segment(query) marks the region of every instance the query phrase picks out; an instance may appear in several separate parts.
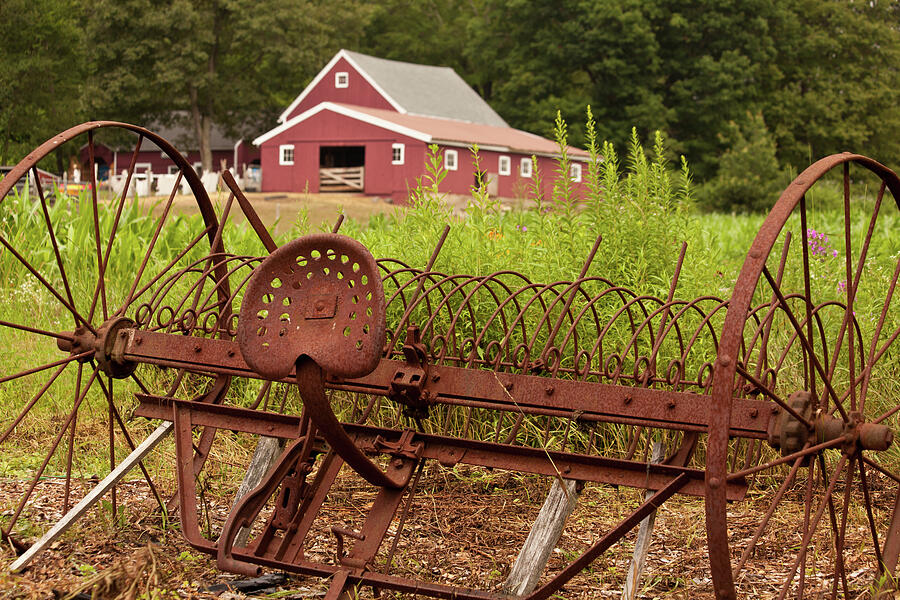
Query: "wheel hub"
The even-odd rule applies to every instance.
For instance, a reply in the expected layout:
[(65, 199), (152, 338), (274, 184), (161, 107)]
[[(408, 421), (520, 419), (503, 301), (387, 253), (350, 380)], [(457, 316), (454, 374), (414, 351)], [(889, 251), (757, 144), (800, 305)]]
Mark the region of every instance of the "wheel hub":
[[(778, 417), (774, 418), (768, 434), (768, 441), (771, 446), (781, 450), (782, 456), (801, 451), (811, 437), (819, 444), (843, 438), (846, 451), (863, 450), (885, 451), (891, 446), (894, 436), (893, 432), (889, 427), (876, 423), (866, 422), (861, 412), (849, 412), (847, 421), (815, 409), (817, 402), (809, 391), (801, 390), (790, 395), (787, 404), (797, 415), (785, 410), (781, 410)], [(803, 420), (798, 419), (796, 415), (802, 416)]]
[(126, 330), (134, 326), (134, 321), (126, 317), (114, 317), (105, 322), (96, 330), (96, 334), (83, 325), (70, 332), (63, 333), (70, 339), (57, 338), (57, 344), (60, 350), (76, 355), (81, 354), (86, 354), (77, 360), (83, 363), (96, 360), (102, 371), (113, 378), (119, 379), (126, 378), (134, 372), (137, 364), (124, 359), (124, 351), (126, 339)]

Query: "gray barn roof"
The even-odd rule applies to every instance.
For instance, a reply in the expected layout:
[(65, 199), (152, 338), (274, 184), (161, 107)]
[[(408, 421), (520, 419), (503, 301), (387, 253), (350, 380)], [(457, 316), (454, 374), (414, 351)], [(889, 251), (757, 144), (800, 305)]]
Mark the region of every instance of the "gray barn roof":
[(452, 68), (416, 64), (384, 59), (345, 50), (343, 52), (375, 81), (381, 89), (406, 110), (409, 114), (439, 117), (502, 127), (509, 126)]
[[(171, 143), (183, 153), (199, 151), (199, 145), (192, 121), (186, 111), (176, 111), (171, 114), (167, 125), (157, 121), (148, 124), (147, 128)], [(221, 127), (213, 122), (210, 132), (210, 143), (212, 151), (232, 151), (236, 142), (241, 138), (229, 137)], [(147, 140), (142, 145), (142, 149), (147, 150), (156, 149), (156, 145)]]
[(366, 79), (391, 106), (401, 113), (442, 118), (493, 126), (508, 127), (507, 123), (451, 68), (416, 64), (384, 59), (341, 49), (279, 117), (279, 122), (284, 123), (306, 96), (322, 82), (326, 75), (342, 57)]

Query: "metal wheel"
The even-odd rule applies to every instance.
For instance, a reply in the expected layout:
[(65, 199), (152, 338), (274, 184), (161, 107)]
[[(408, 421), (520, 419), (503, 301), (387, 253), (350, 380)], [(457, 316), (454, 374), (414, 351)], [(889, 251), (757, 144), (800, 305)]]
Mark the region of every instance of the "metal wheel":
[[(0, 474), (4, 478), (3, 539), (24, 550), (24, 539), (38, 535), (70, 508), (80, 493), (76, 480), (103, 477), (145, 437), (150, 424), (129, 418), (135, 392), (186, 397), (223, 394), (229, 379), (129, 363), (118, 354), (120, 340), (132, 329), (209, 337), (232, 337), (234, 327), (224, 251), (216, 214), (195, 171), (169, 143), (144, 128), (113, 122), (90, 122), (71, 128), (41, 145), (0, 181), (0, 265), (4, 295), (0, 328), (5, 350), (0, 373)], [(126, 198), (125, 191), (138, 175), (128, 171), (120, 194), (98, 189), (95, 167), (103, 150), (97, 138), (128, 146), (133, 165), (140, 149), (159, 151), (177, 165), (172, 191), (149, 214)], [(76, 200), (57, 193), (52, 182), (40, 180), (38, 163), (64, 147), (86, 158), (89, 187)], [(172, 206), (184, 181), (201, 217), (178, 218)], [(140, 465), (152, 493), (160, 499), (149, 471)], [(115, 514), (115, 487), (110, 500)]]
[[(717, 598), (869, 598), (892, 586), (900, 545), (900, 514), (897, 509), (900, 460), (892, 434), (897, 428), (897, 337), (900, 333), (897, 246), (888, 236), (900, 195), (900, 180), (891, 170), (868, 158), (847, 153), (821, 159), (799, 175), (782, 194), (754, 240), (737, 281), (724, 324), (714, 375), (707, 454), (706, 505), (709, 553)], [(771, 401), (771, 414), (751, 414), (750, 418), (769, 419), (768, 440), (729, 440), (735, 397)], [(725, 483), (747, 481), (750, 491), (744, 503), (726, 506)]]

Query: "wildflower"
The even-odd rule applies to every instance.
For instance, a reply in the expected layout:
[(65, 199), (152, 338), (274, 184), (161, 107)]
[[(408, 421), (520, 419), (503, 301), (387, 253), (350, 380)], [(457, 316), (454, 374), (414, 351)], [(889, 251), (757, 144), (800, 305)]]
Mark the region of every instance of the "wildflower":
[(832, 256), (835, 258), (837, 258), (838, 254), (838, 252), (836, 249), (832, 251)]

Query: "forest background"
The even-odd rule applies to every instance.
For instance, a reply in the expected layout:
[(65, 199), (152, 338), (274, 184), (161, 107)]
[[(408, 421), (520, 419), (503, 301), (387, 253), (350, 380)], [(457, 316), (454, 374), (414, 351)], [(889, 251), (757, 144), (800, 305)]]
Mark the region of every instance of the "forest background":
[(692, 169), (701, 203), (716, 210), (756, 210), (768, 207), (791, 173), (830, 152), (863, 152), (890, 166), (900, 161), (900, 3), (878, 0), (475, 0), (230, 0), (2, 0), (0, 10), (0, 164), (14, 164), (39, 143), (74, 124), (95, 118), (142, 123), (163, 120), (175, 110), (188, 111), (202, 148), (213, 121), (240, 135), (253, 136), (272, 127), (277, 117), (338, 49), (345, 48), (391, 59), (452, 67), (514, 127), (550, 136), (557, 109), (569, 124), (570, 143), (584, 143), (585, 108), (591, 105), (599, 137), (623, 148), (634, 126), (646, 141), (658, 130), (664, 133), (671, 156), (684, 155)]

